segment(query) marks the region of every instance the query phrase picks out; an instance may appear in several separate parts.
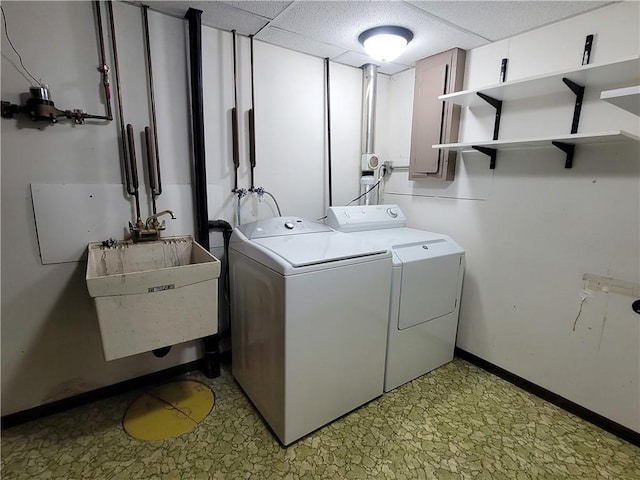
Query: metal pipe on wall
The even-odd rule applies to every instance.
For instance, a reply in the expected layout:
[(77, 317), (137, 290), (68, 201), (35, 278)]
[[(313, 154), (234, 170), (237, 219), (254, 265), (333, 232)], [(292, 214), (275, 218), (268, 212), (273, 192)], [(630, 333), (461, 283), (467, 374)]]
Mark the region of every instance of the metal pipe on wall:
[(134, 196), (136, 207), (136, 223), (140, 222), (140, 210), (137, 188), (137, 177), (134, 181), (132, 166), (135, 167), (135, 158), (132, 165), (131, 159), (132, 155), (135, 157), (135, 152), (130, 151), (134, 142), (132, 134), (129, 139), (128, 131), (125, 128), (125, 124), (122, 97), (122, 88), (120, 78), (119, 60), (118, 53), (113, 5), (111, 1), (107, 2), (110, 29), (114, 63), (114, 73), (116, 89), (120, 130), (120, 136), (123, 160), (122, 167), (125, 174), (126, 190), (128, 194)]
[[(188, 20), (189, 30), (189, 53), (192, 121), (194, 153), (194, 178), (196, 202), (196, 239), (206, 250), (210, 250), (207, 198), (207, 188), (206, 165), (204, 134), (204, 114), (202, 68), (202, 53), (201, 10), (190, 8), (184, 17)], [(203, 339), (204, 345), (204, 355), (202, 367), (203, 373), (209, 378), (217, 378), (220, 374), (220, 360), (218, 334), (214, 334)], [(217, 312), (212, 312), (216, 317), (214, 321), (218, 322)]]
[(109, 67), (106, 61), (105, 45), (101, 9), (100, 3), (98, 0), (94, 0), (94, 6), (96, 17), (96, 21), (98, 28), (98, 32), (100, 56), (101, 65), (98, 69), (102, 74), (104, 92), (105, 94), (105, 99), (106, 117), (109, 121), (113, 119), (111, 103), (111, 95), (110, 84), (108, 75)]
[(148, 86), (150, 95), (151, 117), (152, 123), (151, 128), (147, 126), (145, 129), (145, 135), (147, 147), (147, 154), (149, 181), (149, 187), (151, 192), (152, 202), (152, 209), (154, 216), (156, 213), (156, 198), (162, 194), (162, 188), (157, 128), (157, 119), (156, 115), (153, 71), (149, 30), (148, 11), (148, 5), (142, 5), (143, 28), (145, 40), (148, 80)]
[[(371, 192), (374, 188), (378, 188), (380, 181), (375, 181), (374, 171), (378, 161), (375, 155), (375, 124), (377, 93), (377, 66), (373, 64), (366, 64), (362, 66), (363, 72), (362, 125), (362, 145), (361, 166), (362, 174), (360, 182), (361, 188), (360, 205), (378, 204), (378, 190), (375, 195)], [(375, 162), (371, 161), (375, 158)]]
[(375, 153), (375, 111), (377, 96), (377, 66), (373, 64), (366, 64), (362, 66), (363, 72), (363, 104), (362, 153)]

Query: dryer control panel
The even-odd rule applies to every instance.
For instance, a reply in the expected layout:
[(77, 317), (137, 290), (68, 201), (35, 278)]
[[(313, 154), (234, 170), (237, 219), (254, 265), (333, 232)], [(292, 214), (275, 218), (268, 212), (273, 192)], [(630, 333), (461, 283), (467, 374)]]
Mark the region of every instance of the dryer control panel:
[(343, 232), (350, 232), (391, 228), (398, 228), (406, 226), (406, 218), (401, 209), (396, 205), (391, 204), (388, 205), (348, 206), (336, 207), (331, 207), (328, 209), (326, 222), (330, 227)]

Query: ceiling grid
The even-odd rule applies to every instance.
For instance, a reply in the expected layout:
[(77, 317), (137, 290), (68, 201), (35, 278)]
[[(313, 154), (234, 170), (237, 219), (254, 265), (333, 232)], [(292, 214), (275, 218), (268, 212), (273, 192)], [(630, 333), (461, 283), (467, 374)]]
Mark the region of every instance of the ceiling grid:
[(513, 1), (491, 0), (480, 1), (336, 0), (254, 1), (152, 1), (146, 2), (155, 11), (182, 18), (188, 8), (195, 8), (203, 11), (201, 24), (227, 31), (235, 30), (242, 35), (254, 35), (256, 40), (356, 67), (373, 62), (358, 42), (359, 33), (373, 27), (383, 25), (397, 25), (410, 29), (415, 36), (403, 54), (394, 61), (379, 65), (379, 73), (393, 75), (414, 66), (417, 60), (455, 47), (468, 50), (596, 9), (614, 2), (608, 1)]

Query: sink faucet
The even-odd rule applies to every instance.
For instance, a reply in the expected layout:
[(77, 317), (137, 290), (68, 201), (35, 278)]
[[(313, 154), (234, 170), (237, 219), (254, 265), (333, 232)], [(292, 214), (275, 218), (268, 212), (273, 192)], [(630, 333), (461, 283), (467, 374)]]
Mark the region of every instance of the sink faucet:
[(166, 215), (170, 215), (172, 219), (176, 219), (176, 216), (172, 210), (165, 210), (163, 211), (149, 216), (144, 224), (143, 224), (140, 218), (134, 227), (130, 221), (129, 225), (130, 231), (135, 234), (134, 241), (142, 241), (157, 240), (160, 236), (160, 231), (165, 230), (165, 224), (164, 219), (161, 224), (158, 219), (161, 216)]
[(148, 217), (145, 223), (147, 230), (164, 230), (164, 220), (162, 226), (160, 224), (158, 220), (159, 217), (165, 215), (170, 215), (172, 219), (176, 219), (174, 212), (170, 210), (165, 210), (155, 214)]

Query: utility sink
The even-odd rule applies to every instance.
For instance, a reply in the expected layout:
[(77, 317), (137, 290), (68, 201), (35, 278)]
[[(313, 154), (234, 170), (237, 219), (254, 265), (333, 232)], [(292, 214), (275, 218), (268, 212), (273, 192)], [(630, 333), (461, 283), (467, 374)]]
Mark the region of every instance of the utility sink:
[(212, 255), (189, 236), (179, 236), (139, 243), (121, 241), (110, 247), (100, 242), (89, 243), (86, 276), (88, 290), (96, 305), (105, 359), (112, 360), (184, 342), (217, 333), (217, 301), (220, 261)]

